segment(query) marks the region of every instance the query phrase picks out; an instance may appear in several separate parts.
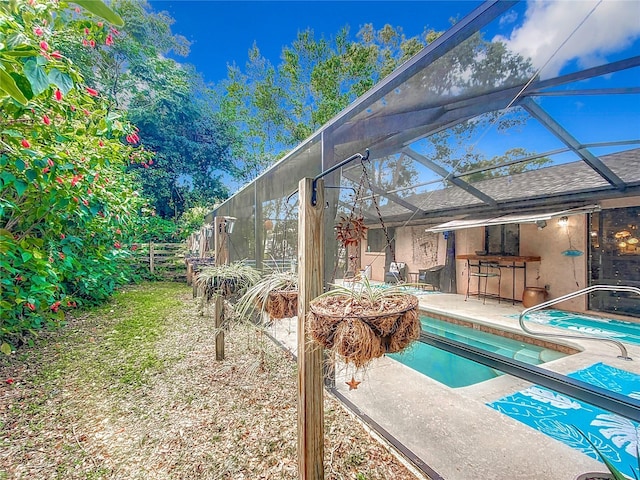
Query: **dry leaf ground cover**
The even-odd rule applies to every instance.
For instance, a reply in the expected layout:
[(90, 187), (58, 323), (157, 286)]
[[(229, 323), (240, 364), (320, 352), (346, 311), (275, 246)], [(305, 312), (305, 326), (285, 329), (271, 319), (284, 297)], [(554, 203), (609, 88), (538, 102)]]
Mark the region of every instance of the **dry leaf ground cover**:
[[(41, 336), (36, 345), (0, 359), (0, 479), (297, 479), (296, 387), (296, 365), (289, 355), (249, 326), (234, 325), (225, 337), (225, 361), (216, 362), (210, 316), (199, 316), (189, 288), (182, 284), (154, 283), (124, 289), (109, 304), (93, 311), (77, 314), (62, 331)], [(413, 475), (330, 396), (325, 393), (325, 478), (336, 479), (414, 479)]]

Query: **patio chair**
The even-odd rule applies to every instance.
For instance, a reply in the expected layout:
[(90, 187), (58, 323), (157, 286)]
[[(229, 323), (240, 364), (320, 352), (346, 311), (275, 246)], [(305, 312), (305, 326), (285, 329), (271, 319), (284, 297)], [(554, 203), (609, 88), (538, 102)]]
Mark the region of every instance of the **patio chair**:
[(418, 275), (417, 282), (423, 289), (430, 287), (434, 290), (441, 291), (441, 281), (440, 279), (442, 271), (445, 267), (444, 265), (439, 265), (426, 269), (418, 269)]
[(394, 284), (398, 283), (405, 282), (407, 277), (407, 267), (406, 263), (402, 262), (391, 262), (389, 267), (389, 271), (385, 273), (385, 283)]

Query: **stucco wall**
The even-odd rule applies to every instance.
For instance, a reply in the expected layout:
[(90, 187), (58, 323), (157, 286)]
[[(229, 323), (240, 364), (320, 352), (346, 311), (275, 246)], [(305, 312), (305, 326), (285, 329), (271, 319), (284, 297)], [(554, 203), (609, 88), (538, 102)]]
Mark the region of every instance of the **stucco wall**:
[[(416, 272), (420, 269), (424, 269), (439, 265), (444, 265), (446, 256), (446, 241), (441, 233), (425, 232), (425, 226), (417, 227), (403, 227), (395, 229), (395, 258), (397, 262), (403, 262), (407, 264), (408, 272)], [(372, 270), (372, 279), (378, 281), (384, 281), (386, 255), (380, 252), (368, 252), (366, 241), (362, 244), (362, 269), (371, 264)], [(409, 278), (413, 282), (416, 278)]]

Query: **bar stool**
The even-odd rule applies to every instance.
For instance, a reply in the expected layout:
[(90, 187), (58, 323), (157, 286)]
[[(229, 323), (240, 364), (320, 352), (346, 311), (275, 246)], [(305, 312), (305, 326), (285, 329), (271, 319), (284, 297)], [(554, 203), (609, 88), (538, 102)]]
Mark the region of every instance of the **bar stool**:
[[(478, 279), (478, 285), (477, 292), (478, 298), (480, 298), (481, 292), (481, 278), (485, 279), (483, 295), (483, 304), (486, 304), (486, 300), (487, 296), (496, 296), (500, 304), (501, 278), (500, 264), (493, 262), (483, 262), (481, 261), (476, 264), (473, 264), (468, 261), (468, 280), (467, 291), (465, 301), (467, 300), (470, 294), (470, 281), (472, 276)], [(487, 286), (490, 278), (498, 278), (498, 291), (497, 295), (487, 294)], [(477, 271), (473, 271), (472, 269), (477, 269)]]

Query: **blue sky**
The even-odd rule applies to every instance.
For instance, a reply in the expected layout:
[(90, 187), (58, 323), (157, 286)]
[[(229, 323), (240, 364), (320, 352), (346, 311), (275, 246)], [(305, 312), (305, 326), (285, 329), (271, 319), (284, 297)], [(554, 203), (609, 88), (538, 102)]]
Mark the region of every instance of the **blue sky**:
[(413, 1), (265, 1), (155, 0), (150, 2), (155, 11), (167, 11), (176, 21), (172, 28), (173, 33), (184, 35), (192, 43), (189, 58), (176, 60), (195, 65), (208, 82), (217, 82), (226, 78), (227, 64), (236, 63), (243, 67), (248, 58), (248, 51), (255, 41), (263, 54), (276, 66), (279, 62), (279, 57), (283, 46), (291, 44), (299, 31), (312, 27), (318, 39), (323, 33), (326, 38), (332, 36), (348, 24), (354, 37), (362, 24), (371, 23), (378, 29), (388, 23), (395, 27), (400, 25), (408, 37), (419, 35), (425, 29), (446, 30), (451, 24), (449, 18), (461, 18), (483, 2), (477, 1), (437, 1), (433, 0)]

